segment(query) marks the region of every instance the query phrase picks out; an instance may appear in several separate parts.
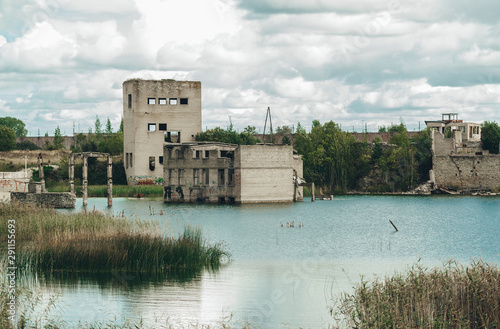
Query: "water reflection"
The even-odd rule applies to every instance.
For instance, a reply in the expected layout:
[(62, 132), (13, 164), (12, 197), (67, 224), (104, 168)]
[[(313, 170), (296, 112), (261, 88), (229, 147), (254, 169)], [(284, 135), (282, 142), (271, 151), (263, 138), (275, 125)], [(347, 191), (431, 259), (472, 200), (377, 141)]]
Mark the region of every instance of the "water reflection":
[[(419, 260), (426, 266), (434, 266), (453, 258), (467, 264), (471, 258), (481, 257), (488, 262), (500, 264), (500, 222), (497, 217), (500, 212), (500, 198), (458, 197), (346, 196), (327, 201), (266, 205), (212, 205), (164, 204), (161, 199), (140, 201), (117, 197), (112, 208), (107, 208), (105, 199), (89, 199), (89, 208), (149, 221), (157, 221), (164, 234), (176, 235), (187, 225), (201, 227), (204, 236), (211, 243), (223, 241), (234, 260), (218, 271), (207, 271), (183, 278), (148, 279), (141, 277), (134, 278), (124, 286), (115, 278), (62, 278), (46, 281), (47, 289), (62, 289), (61, 299), (68, 306), (62, 316), (70, 322), (106, 316), (124, 315), (144, 318), (148, 323), (167, 318), (173, 326), (185, 327), (189, 324), (216, 324), (223, 316), (223, 311), (234, 312), (237, 320), (252, 322), (264, 328), (283, 327), (283, 323), (289, 323), (291, 328), (300, 327), (322, 328), (334, 322), (328, 311), (342, 291), (348, 291), (363, 275), (366, 279), (404, 269)], [(286, 228), (279, 224), (293, 221), (302, 222), (304, 227)], [(393, 221), (400, 231), (396, 232), (388, 220)]]

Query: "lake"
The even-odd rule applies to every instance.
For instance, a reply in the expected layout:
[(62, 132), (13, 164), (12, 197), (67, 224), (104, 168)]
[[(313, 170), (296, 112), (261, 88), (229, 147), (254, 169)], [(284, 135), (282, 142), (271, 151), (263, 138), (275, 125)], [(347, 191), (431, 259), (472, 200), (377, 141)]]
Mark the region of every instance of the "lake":
[[(349, 292), (362, 276), (367, 279), (400, 271), (418, 262), (425, 266), (438, 266), (451, 259), (468, 264), (471, 259), (481, 257), (486, 262), (500, 264), (500, 197), (444, 196), (336, 196), (334, 200), (285, 204), (221, 205), (177, 204), (164, 204), (161, 199), (144, 199), (114, 198), (112, 207), (108, 209), (105, 198), (90, 198), (88, 208), (117, 214), (123, 212), (126, 217), (158, 221), (165, 235), (175, 235), (188, 225), (202, 228), (203, 235), (210, 242), (222, 242), (231, 254), (231, 261), (216, 271), (207, 271), (190, 277), (161, 279), (143, 278), (123, 273), (114, 273), (107, 278), (68, 276), (63, 278), (40, 281), (41, 288), (48, 293), (58, 292), (58, 309), (61, 319), (71, 324), (82, 322), (100, 322), (116, 318), (118, 322), (141, 318), (148, 324), (157, 326), (167, 322), (175, 327), (187, 327), (192, 324), (216, 324), (225, 317), (233, 316), (231, 323), (251, 322), (258, 328), (325, 328), (336, 322), (328, 312), (342, 292)], [(77, 199), (76, 211), (81, 210), (83, 200)], [(395, 230), (389, 220), (395, 224), (399, 231)]]

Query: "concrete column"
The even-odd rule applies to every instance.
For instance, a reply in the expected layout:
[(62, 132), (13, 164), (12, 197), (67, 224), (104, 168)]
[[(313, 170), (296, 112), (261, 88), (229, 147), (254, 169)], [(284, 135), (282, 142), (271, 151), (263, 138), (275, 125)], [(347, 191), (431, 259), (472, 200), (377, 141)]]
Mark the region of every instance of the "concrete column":
[(314, 202), (315, 200), (315, 185), (313, 181), (311, 184), (311, 197), (312, 197), (311, 201)]
[(113, 191), (112, 184), (112, 159), (111, 155), (108, 155), (107, 160), (107, 191), (108, 207), (112, 206), (112, 195)]
[(44, 176), (43, 165), (43, 161), (41, 153), (38, 156), (38, 163), (39, 177), (41, 184), (41, 190), (42, 192), (46, 192)]
[(69, 158), (69, 192), (73, 194), (75, 193), (74, 184), (74, 155), (71, 155)]
[(83, 168), (82, 178), (82, 182), (83, 188), (82, 186), (83, 198), (83, 206), (87, 206), (88, 202), (88, 164), (87, 157), (85, 154), (83, 157), (83, 163), (82, 170)]

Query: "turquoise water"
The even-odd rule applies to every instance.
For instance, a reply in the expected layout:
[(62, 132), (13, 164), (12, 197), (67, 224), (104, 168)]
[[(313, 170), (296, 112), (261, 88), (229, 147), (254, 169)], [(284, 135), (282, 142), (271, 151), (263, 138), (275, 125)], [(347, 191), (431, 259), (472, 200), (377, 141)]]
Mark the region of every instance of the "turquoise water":
[[(500, 197), (395, 196), (342, 196), (330, 201), (305, 202), (290, 204), (248, 205), (215, 205), (165, 204), (159, 199), (114, 199), (113, 207), (107, 208), (105, 199), (90, 198), (88, 208), (116, 213), (123, 212), (128, 217), (158, 221), (164, 234), (175, 235), (187, 225), (201, 227), (205, 237), (212, 242), (224, 242), (227, 250), (232, 254), (232, 261), (216, 272), (206, 272), (185, 280), (154, 280), (116, 273), (110, 278), (100, 280), (78, 278), (47, 281), (45, 285), (47, 291), (58, 291), (62, 306), (61, 318), (69, 323), (118, 318), (143, 318), (146, 323), (167, 322), (177, 327), (185, 327), (190, 324), (215, 324), (223, 317), (232, 314), (235, 321), (250, 322), (261, 328), (291, 327), (324, 328), (335, 322), (328, 312), (342, 291), (349, 291), (360, 279), (386, 275), (404, 269), (418, 261), (427, 266), (439, 265), (451, 259), (465, 263), (479, 257), (488, 262), (500, 264)], [(286, 228), (289, 222), (295, 222), (295, 228)], [(389, 219), (398, 227), (398, 232), (391, 226)], [(82, 206), (79, 198), (77, 208)]]

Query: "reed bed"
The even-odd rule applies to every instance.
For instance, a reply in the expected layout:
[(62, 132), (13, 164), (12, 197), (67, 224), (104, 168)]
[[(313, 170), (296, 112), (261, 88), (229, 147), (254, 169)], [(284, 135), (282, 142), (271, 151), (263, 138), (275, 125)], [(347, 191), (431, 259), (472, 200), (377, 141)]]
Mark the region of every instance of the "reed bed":
[(468, 266), (464, 266), (456, 262), (450, 261), (441, 268), (428, 269), (418, 264), (413, 266), (405, 274), (396, 274), (383, 280), (376, 279), (371, 283), (362, 280), (357, 286), (353, 294), (346, 294), (342, 296), (339, 309), (330, 309), (331, 314), (342, 321), (344, 326), (352, 328), (500, 328), (500, 271), (498, 267), (492, 266), (480, 260), (475, 260)]
[[(206, 267), (218, 267), (223, 259), (229, 257), (220, 244), (209, 245), (204, 241), (200, 229), (186, 228), (183, 235), (177, 238), (162, 236), (156, 223), (117, 217), (94, 211), (75, 214), (63, 214), (51, 209), (30, 205), (12, 204), (0, 204), (0, 218), (16, 219), (16, 245), (19, 251), (15, 254), (18, 267), (35, 269), (44, 273), (56, 271), (107, 272), (116, 270), (146, 273), (161, 273), (180, 270), (200, 270)], [(6, 220), (0, 222), (0, 234), (7, 233)]]

